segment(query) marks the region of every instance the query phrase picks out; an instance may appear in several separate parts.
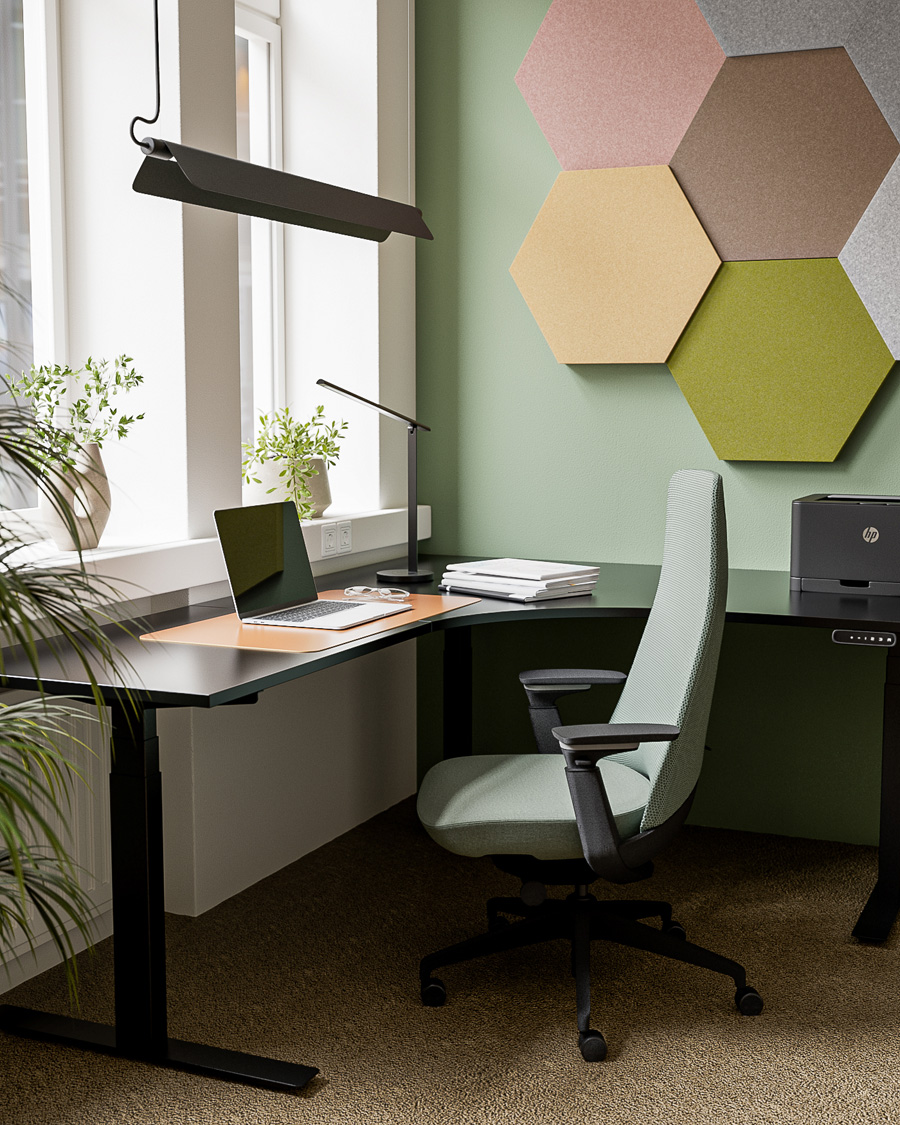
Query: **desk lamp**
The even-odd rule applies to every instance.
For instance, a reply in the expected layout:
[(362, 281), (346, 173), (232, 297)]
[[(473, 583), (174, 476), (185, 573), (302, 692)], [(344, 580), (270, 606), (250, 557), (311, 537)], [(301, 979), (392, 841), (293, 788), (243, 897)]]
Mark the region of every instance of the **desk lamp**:
[(377, 580), (391, 583), (411, 583), (427, 581), (433, 579), (433, 572), (419, 570), (417, 554), (417, 430), (431, 431), (429, 427), (400, 413), (323, 379), (318, 379), (317, 384), (376, 410), (384, 415), (406, 423), (408, 431), (408, 565), (406, 570), (400, 569), (377, 571)]

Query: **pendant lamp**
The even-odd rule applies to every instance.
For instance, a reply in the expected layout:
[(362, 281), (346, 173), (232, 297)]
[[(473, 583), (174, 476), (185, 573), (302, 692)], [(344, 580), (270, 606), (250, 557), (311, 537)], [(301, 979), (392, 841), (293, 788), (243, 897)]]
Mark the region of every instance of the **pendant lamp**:
[(154, 0), (156, 84), (156, 112), (152, 119), (135, 116), (130, 125), (131, 138), (146, 155), (132, 185), (137, 192), (206, 207), (381, 242), (394, 232), (433, 240), (420, 210), (410, 205), (362, 193), (172, 142), (150, 137), (138, 140), (134, 130), (137, 121), (154, 124), (160, 113), (160, 78), (158, 0)]

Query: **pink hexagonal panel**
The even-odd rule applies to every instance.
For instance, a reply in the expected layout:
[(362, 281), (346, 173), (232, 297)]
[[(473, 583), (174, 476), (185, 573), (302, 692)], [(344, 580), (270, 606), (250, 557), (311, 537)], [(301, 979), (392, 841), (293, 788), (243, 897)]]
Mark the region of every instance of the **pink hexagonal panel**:
[(576, 170), (668, 164), (726, 57), (694, 0), (554, 0), (516, 76), (517, 84), (564, 169)]

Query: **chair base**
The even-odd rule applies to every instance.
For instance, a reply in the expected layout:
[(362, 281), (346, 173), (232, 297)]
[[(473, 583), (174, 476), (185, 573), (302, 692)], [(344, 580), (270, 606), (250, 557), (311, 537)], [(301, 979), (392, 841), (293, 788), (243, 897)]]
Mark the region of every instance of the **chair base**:
[[(747, 985), (745, 970), (739, 963), (687, 941), (684, 930), (673, 918), (670, 904), (651, 900), (599, 901), (581, 884), (565, 900), (549, 899), (533, 906), (519, 898), (493, 898), (487, 904), (488, 932), (455, 944), (424, 957), (419, 965), (423, 1004), (441, 1006), (447, 994), (443, 982), (432, 979), (432, 973), (438, 968), (471, 960), (497, 952), (565, 938), (571, 942), (572, 973), (575, 978), (579, 1046), (586, 1061), (598, 1061), (606, 1055), (606, 1044), (601, 1034), (590, 1027), (590, 942), (601, 940), (636, 949), (640, 949), (731, 977), (735, 985), (735, 1002), (743, 1015), (758, 1015), (763, 1006), (758, 993)], [(661, 929), (644, 923), (650, 918), (660, 918)], [(510, 923), (503, 915), (512, 915), (520, 920)]]

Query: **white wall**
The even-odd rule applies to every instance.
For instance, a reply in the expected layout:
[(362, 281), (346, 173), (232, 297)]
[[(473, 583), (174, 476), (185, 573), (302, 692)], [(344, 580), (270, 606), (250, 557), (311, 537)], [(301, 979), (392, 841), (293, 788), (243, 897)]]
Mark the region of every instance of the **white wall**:
[[(409, 643), (341, 665), (263, 693), (256, 704), (203, 710), (161, 711), (158, 716), (165, 811), (166, 910), (195, 916), (403, 799), (415, 790), (415, 644)], [(189, 741), (192, 753), (182, 753)]]

